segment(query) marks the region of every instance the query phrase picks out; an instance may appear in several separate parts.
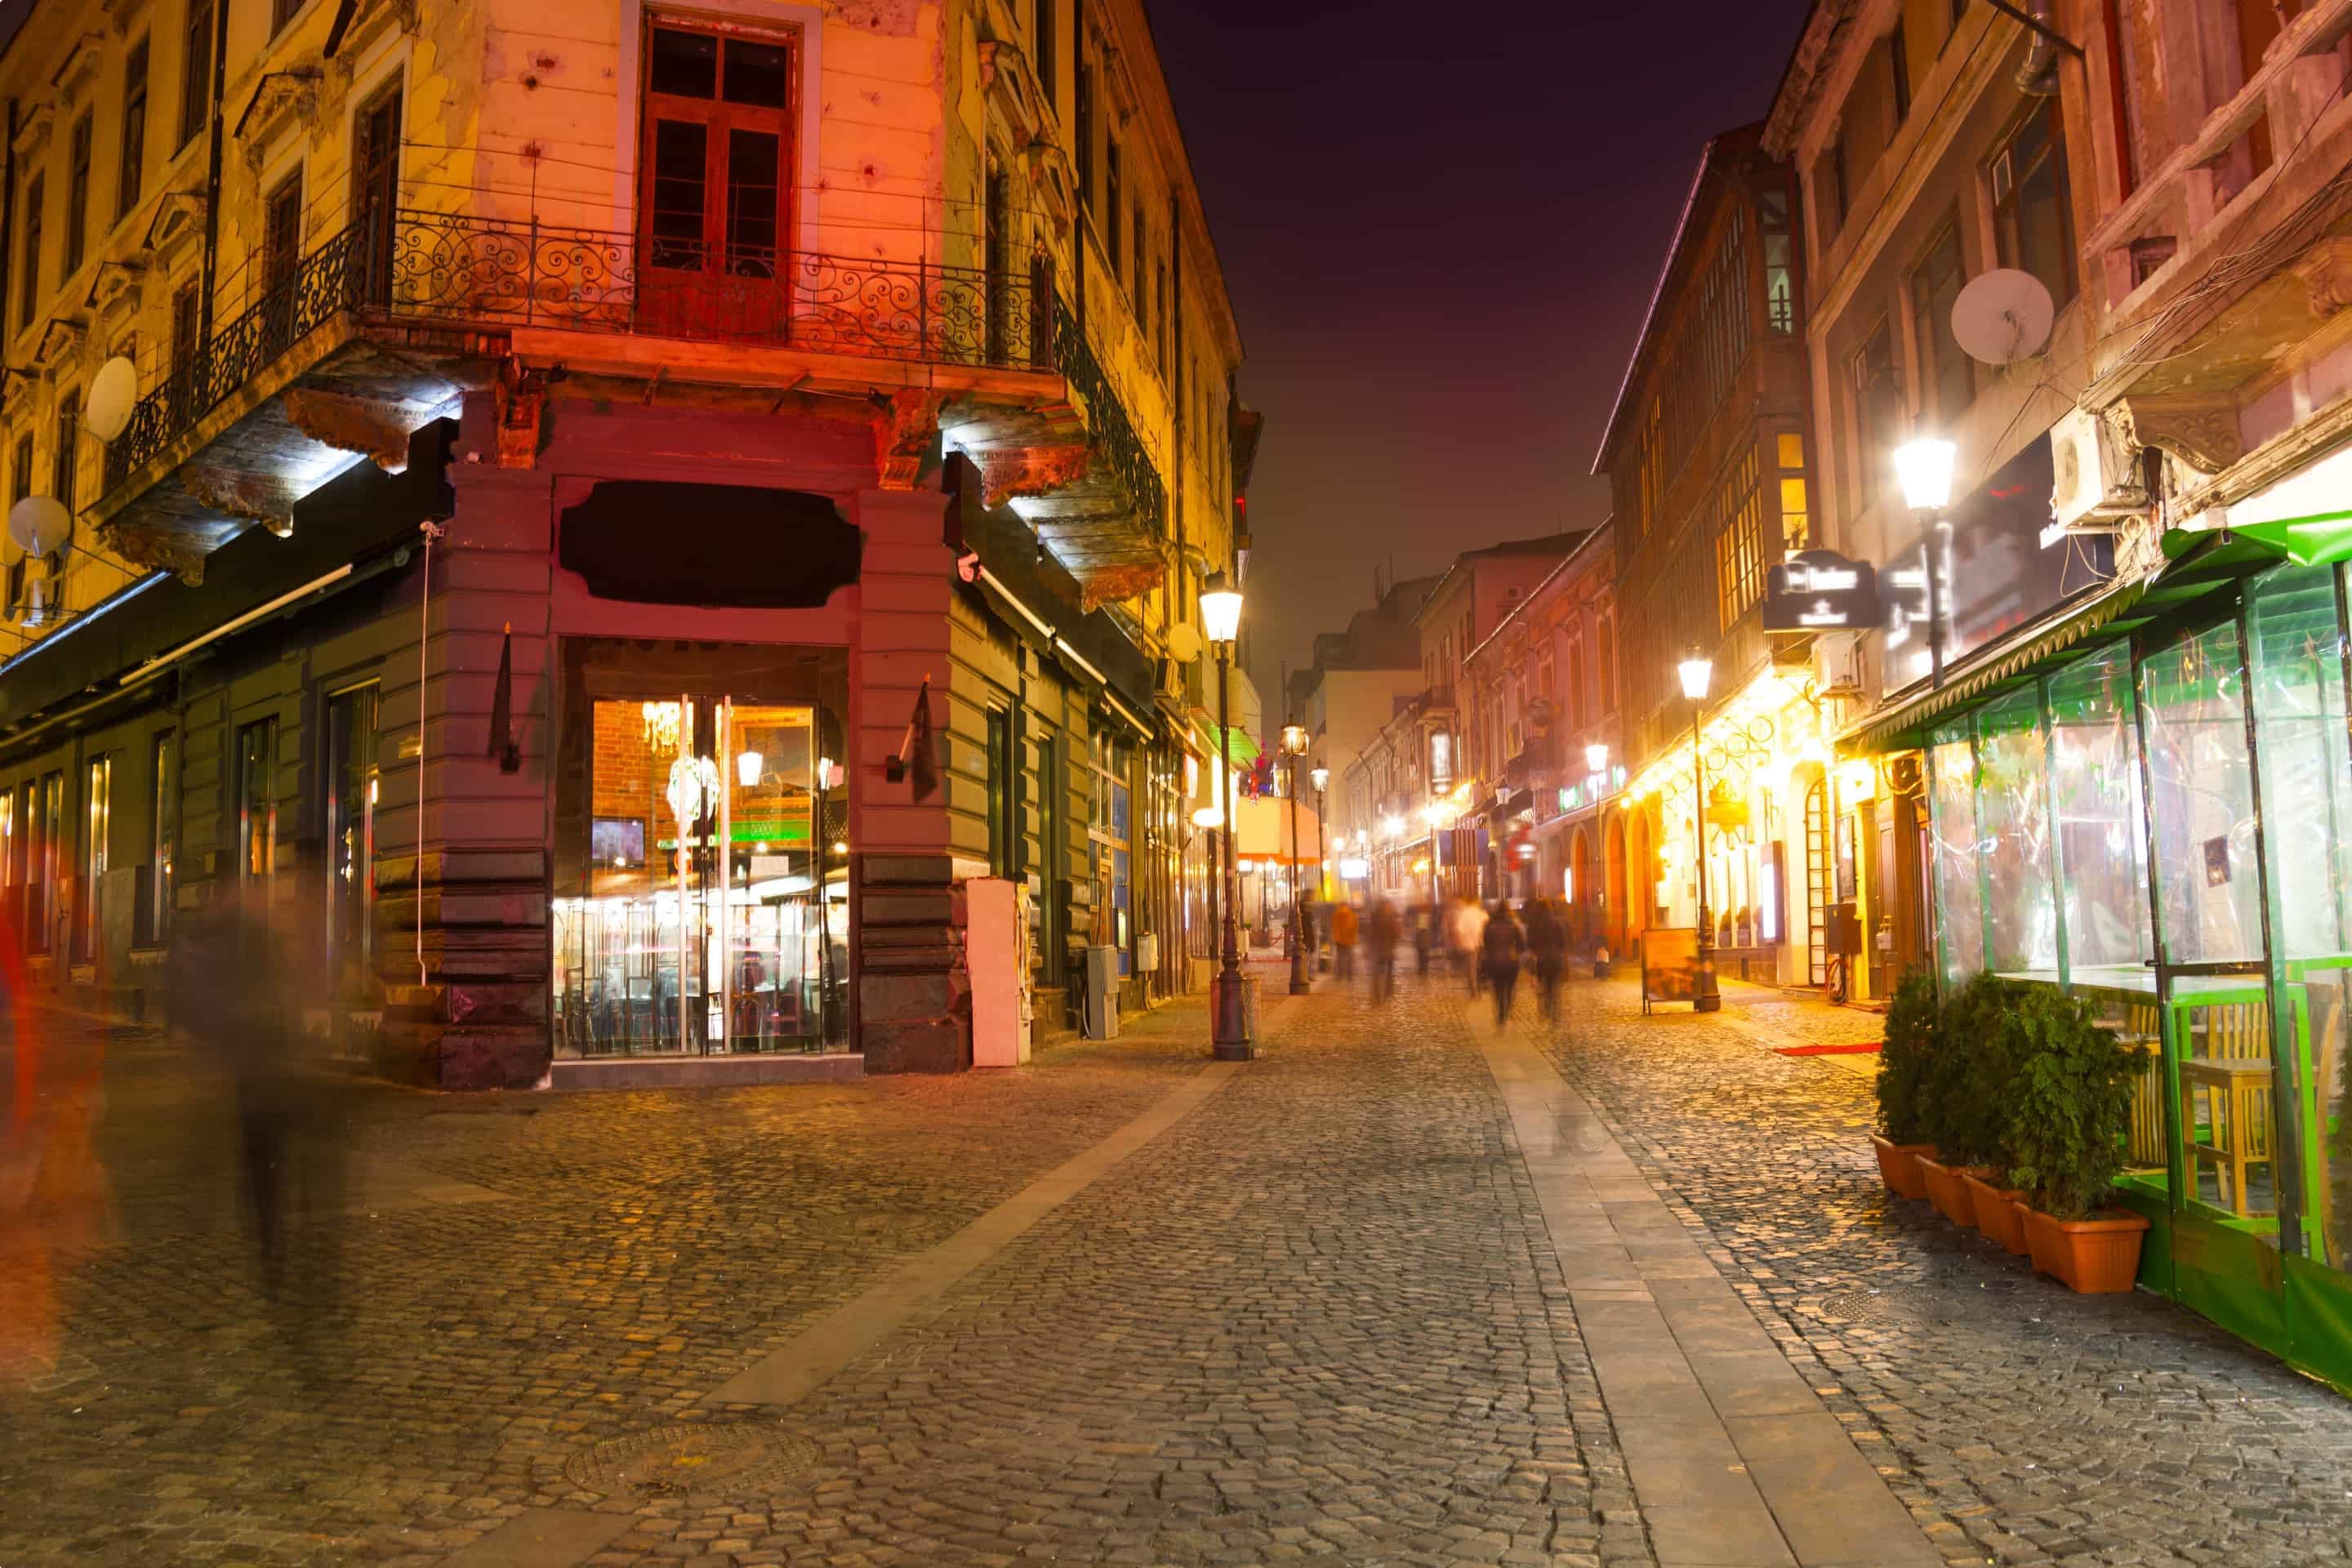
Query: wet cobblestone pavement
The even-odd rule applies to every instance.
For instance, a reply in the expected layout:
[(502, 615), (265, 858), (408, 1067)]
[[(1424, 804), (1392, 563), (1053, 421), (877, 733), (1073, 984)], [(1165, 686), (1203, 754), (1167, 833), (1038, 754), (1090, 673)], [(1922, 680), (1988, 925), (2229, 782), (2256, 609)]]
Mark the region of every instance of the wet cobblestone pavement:
[[(1649, 1564), (1659, 1561), (1566, 1279), (1482, 1041), (1482, 1013), (1448, 986), (1413, 983), (1383, 1012), (1330, 992), (1291, 1004), (1265, 1058), (1207, 1083), (1198, 1008), (1173, 1009), (1014, 1073), (826, 1086), (446, 1098), (375, 1088), (339, 1094), (292, 1260), (296, 1301), (275, 1310), (257, 1290), (236, 1215), (218, 1086), (158, 1043), (119, 1043), (102, 1149), (121, 1192), (121, 1234), (65, 1281), (66, 1353), (36, 1390), (0, 1393), (0, 1568), (72, 1563), (642, 1563)], [(1848, 1068), (1773, 1055), (1766, 1043), (1875, 1038), (1876, 1018), (1742, 986), (1732, 1022), (1637, 1014), (1631, 984), (1585, 982), (1556, 1037), (1523, 1008), (1513, 1036), (1556, 1064), (1950, 1562), (2285, 1564), (2342, 1561), (2352, 1545), (2352, 1405), (2153, 1297), (2082, 1300), (1879, 1189), (1865, 1142), (1869, 1083)], [(728, 1380), (802, 1353), (840, 1308), (1190, 1086), (1206, 1097), (935, 1291), (809, 1394), (783, 1407), (719, 1400)], [(513, 1531), (541, 1520), (584, 1529), (569, 1546), (515, 1553)]]
[[(1610, 983), (1583, 989), (1569, 1026), (1551, 1035), (1525, 1016), (1514, 1026), (1544, 1047), (1733, 1280), (1801, 1373), (1823, 1394), (1913, 1510), (1942, 1518), (1930, 1532), (1952, 1557), (2011, 1564), (2311, 1564), (2352, 1560), (2352, 1403), (2156, 1296), (2078, 1298), (1976, 1235), (1883, 1192), (1866, 1139), (1873, 1113), (1870, 1082), (1823, 1059), (1780, 1057), (1732, 1026), (1673, 1007), (1642, 1018), (1633, 985)], [(1730, 1006), (1801, 1041), (1876, 1037), (1872, 1016), (1740, 989)]]

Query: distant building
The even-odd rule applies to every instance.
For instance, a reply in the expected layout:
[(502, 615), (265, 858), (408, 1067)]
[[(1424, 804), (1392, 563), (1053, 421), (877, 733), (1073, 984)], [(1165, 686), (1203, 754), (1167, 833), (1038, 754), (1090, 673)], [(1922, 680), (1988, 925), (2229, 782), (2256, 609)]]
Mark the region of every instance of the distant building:
[(1314, 664), (1293, 674), (1294, 707), (1310, 735), (1309, 767), (1319, 763), (1328, 770), (1328, 857), (1336, 863), (1326, 871), (1338, 882), (1337, 860), (1360, 861), (1375, 823), (1369, 790), (1350, 785), (1351, 769), (1402, 703), (1421, 690), (1424, 683), (1415, 614), (1439, 578), (1429, 575), (1384, 585), (1373, 605), (1356, 614), (1344, 632), (1318, 634), (1314, 640)]

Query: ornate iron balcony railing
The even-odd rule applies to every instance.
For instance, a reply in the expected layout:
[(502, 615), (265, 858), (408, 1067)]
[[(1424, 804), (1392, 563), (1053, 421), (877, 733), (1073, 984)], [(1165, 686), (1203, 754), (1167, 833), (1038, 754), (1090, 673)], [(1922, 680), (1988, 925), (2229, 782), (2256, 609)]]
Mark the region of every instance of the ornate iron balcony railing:
[(1125, 492), (1156, 540), (1167, 534), (1166, 488), (1127, 412), (1074, 319), (1057, 301), (1055, 306), (1055, 351), (1057, 366), (1086, 405), (1095, 460), (1103, 464)]
[(1058, 307), (1045, 258), (1019, 273), (760, 249), (505, 219), (404, 209), (383, 223), (366, 216), (307, 255), (257, 303), (215, 331), (181, 370), (142, 399), (106, 457), (108, 489), (128, 478), (313, 331), (343, 311), (466, 326), (539, 326), (799, 349), (852, 356), (998, 368), (1061, 370), (1087, 403), (1097, 458), (1126, 490), (1156, 537), (1165, 531), (1165, 489), (1126, 412), (1070, 315)]

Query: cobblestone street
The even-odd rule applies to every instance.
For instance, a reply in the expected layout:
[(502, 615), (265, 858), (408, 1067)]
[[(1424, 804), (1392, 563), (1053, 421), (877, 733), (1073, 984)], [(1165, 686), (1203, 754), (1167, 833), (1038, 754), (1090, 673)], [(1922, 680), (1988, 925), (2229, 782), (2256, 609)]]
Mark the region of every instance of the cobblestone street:
[(1013, 1073), (803, 1087), (457, 1097), (357, 1089), (327, 1100), (281, 1307), (258, 1292), (236, 1215), (228, 1113), (211, 1078), (157, 1041), (113, 1041), (101, 1150), (119, 1190), (118, 1234), (65, 1273), (58, 1364), (0, 1395), (0, 1563), (1105, 1563), (1553, 1564), (2306, 1563), (2352, 1555), (2352, 1405), (2152, 1296), (2082, 1300), (1879, 1188), (1866, 1142), (1869, 1058), (1778, 1056), (1770, 1047), (1874, 1039), (1876, 1019), (1737, 985), (1720, 1018), (1638, 1015), (1632, 984), (1572, 982), (1557, 1032), (1523, 1011), (1501, 1035), (1455, 988), (1411, 981), (1385, 1011), (1335, 991), (1265, 1006), (1269, 1048), (1255, 1064), (1209, 1067), (1198, 1008), (1175, 1008)]

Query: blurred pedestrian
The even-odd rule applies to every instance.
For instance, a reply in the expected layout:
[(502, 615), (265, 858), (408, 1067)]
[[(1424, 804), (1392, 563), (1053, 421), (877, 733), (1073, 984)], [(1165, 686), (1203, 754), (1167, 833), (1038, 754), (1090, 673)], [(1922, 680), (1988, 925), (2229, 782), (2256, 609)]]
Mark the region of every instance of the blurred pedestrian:
[(1354, 973), (1354, 957), (1359, 937), (1359, 920), (1352, 904), (1339, 904), (1333, 909), (1331, 918), (1332, 938), (1336, 955), (1337, 977), (1343, 981), (1352, 980)]
[(1411, 908), (1408, 919), (1412, 942), (1415, 951), (1418, 974), (1425, 977), (1430, 971), (1433, 951), (1436, 943), (1432, 912), (1427, 907), (1416, 902)]
[(1540, 1016), (1546, 1023), (1557, 1023), (1559, 1016), (1559, 991), (1564, 968), (1568, 943), (1568, 931), (1549, 900), (1537, 898), (1528, 901), (1525, 924), (1526, 941), (1538, 991)]
[(1484, 933), (1490, 917), (1474, 896), (1464, 894), (1455, 902), (1448, 914), (1447, 937), (1449, 958), (1456, 973), (1464, 978), (1468, 994), (1475, 995), (1480, 989), (1482, 971), (1480, 960)]
[(1498, 901), (1481, 930), (1484, 967), (1487, 982), (1493, 987), (1496, 1024), (1498, 1028), (1508, 1021), (1525, 946), (1525, 932), (1506, 901)]
[(1402, 932), (1402, 924), (1393, 906), (1385, 898), (1374, 901), (1369, 921), (1369, 943), (1371, 970), (1371, 999), (1375, 1005), (1383, 1004), (1393, 995), (1395, 976), (1395, 950)]

